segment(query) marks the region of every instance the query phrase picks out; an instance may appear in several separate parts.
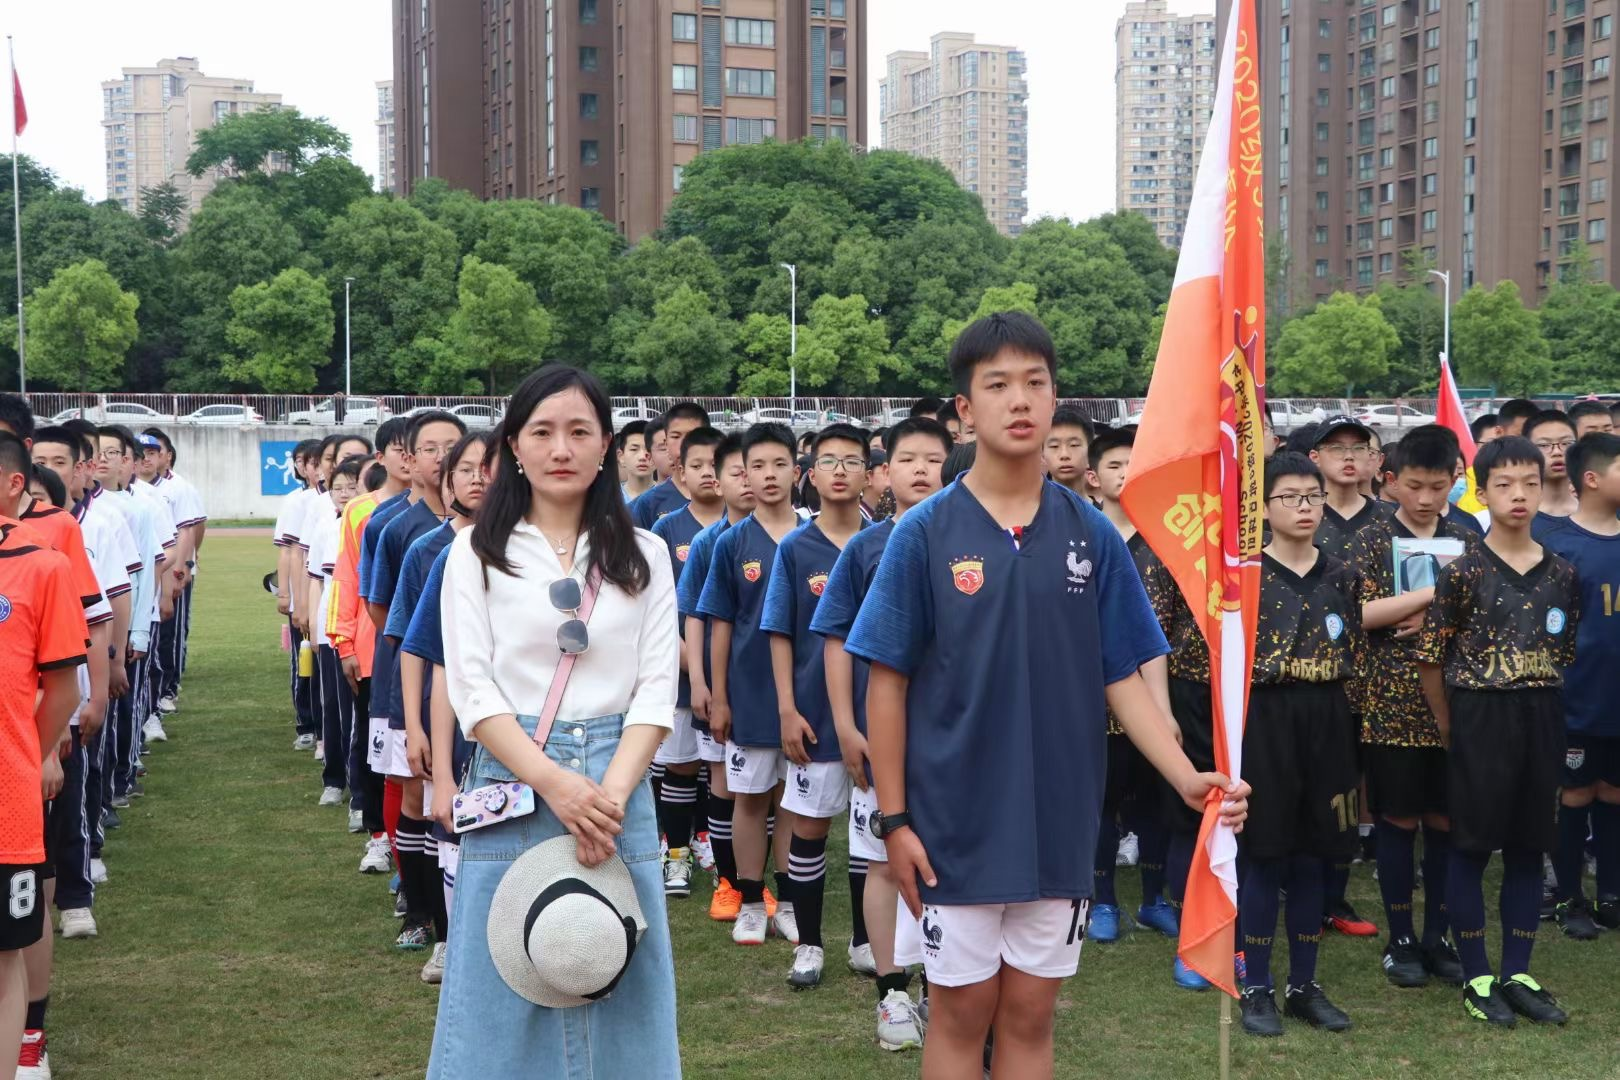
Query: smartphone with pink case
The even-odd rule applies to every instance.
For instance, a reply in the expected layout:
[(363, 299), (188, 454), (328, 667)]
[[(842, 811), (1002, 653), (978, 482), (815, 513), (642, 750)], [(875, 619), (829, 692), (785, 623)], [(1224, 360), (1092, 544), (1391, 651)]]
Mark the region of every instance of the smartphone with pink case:
[(484, 786), (459, 794), (453, 799), (452, 810), (453, 832), (460, 834), (524, 816), (535, 811), (534, 790), (520, 782), (507, 782)]

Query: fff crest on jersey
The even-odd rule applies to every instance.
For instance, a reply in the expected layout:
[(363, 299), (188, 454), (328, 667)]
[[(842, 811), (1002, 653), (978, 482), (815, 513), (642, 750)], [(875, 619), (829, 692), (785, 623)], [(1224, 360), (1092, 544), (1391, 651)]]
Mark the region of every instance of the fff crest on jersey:
[(678, 560), (683, 563), (687, 561), (690, 545), (686, 544), (679, 544), (675, 549), (675, 553)]
[(810, 575), (807, 580), (808, 586), (812, 595), (819, 597), (823, 594), (828, 580), (828, 574), (823, 572)]
[(6, 621), (11, 615), (14, 607), (8, 597), (0, 594), (0, 622)]
[(751, 560), (744, 563), (742, 567), (743, 575), (747, 581), (752, 582), (758, 581), (761, 575), (761, 562), (758, 560)]
[(958, 591), (969, 596), (976, 594), (984, 583), (984, 565), (981, 559), (964, 558), (951, 563), (950, 567), (954, 584)]

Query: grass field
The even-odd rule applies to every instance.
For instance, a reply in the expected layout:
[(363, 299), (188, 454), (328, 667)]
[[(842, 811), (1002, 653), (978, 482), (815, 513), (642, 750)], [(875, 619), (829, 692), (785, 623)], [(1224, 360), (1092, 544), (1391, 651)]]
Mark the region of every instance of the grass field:
[[(423, 956), (399, 954), (391, 945), (397, 927), (382, 879), (356, 873), (360, 842), (345, 832), (343, 811), (316, 807), (320, 777), (308, 754), (296, 754), (276, 614), (258, 581), (271, 562), (269, 541), (213, 532), (206, 545), (183, 708), (169, 725), (171, 740), (151, 753), (147, 789), (106, 844), (111, 879), (97, 898), (100, 939), (59, 942), (49, 1031), (55, 1075), (66, 1078), (372, 1078), (421, 1076), (427, 1061), (437, 992), (417, 979)], [(1572, 943), (1543, 923), (1534, 969), (1573, 1013), (1565, 1029), (1496, 1031), (1465, 1019), (1452, 989), (1396, 991), (1377, 968), (1381, 941), (1333, 938), (1324, 945), (1321, 981), (1357, 1024), (1347, 1036), (1324, 1036), (1290, 1023), (1286, 1037), (1261, 1043), (1233, 1031), (1233, 1075), (1253, 1078), (1534, 1077), (1540, 1080), (1620, 1076), (1620, 1025), (1609, 997), (1620, 933), (1589, 944)], [(841, 1080), (916, 1076), (919, 1056), (883, 1054), (872, 1045), (873, 986), (843, 969), (841, 949), (830, 949), (827, 983), (815, 992), (793, 994), (784, 983), (791, 952), (781, 943), (741, 951), (706, 916), (707, 888), (672, 910), (686, 1075), (700, 1078)], [(1215, 1075), (1217, 999), (1176, 990), (1169, 982), (1172, 943), (1139, 931), (1115, 945), (1086, 947), (1080, 976), (1067, 986), (1058, 1023), (1059, 1077), (1177, 1078)], [(840, 829), (829, 881), (828, 941), (849, 926)], [(1357, 867), (1351, 897), (1365, 915), (1380, 910), (1369, 868)], [(1124, 871), (1121, 902), (1134, 905), (1134, 871)]]

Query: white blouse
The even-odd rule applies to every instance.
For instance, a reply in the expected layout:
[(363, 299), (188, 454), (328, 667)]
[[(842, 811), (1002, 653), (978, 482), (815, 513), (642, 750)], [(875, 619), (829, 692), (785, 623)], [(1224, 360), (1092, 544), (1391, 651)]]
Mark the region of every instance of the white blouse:
[[(471, 737), (477, 724), (492, 715), (540, 715), (561, 655), (557, 642), (558, 627), (576, 615), (557, 611), (550, 602), (549, 586), (564, 575), (558, 557), (536, 527), (520, 521), (508, 541), (507, 554), (516, 574), (489, 568), (486, 590), (484, 568), (471, 544), (474, 529), (463, 530), (452, 543), (446, 562), (440, 608), (448, 692), (463, 732)], [(636, 529), (636, 538), (650, 569), (650, 585), (634, 597), (604, 580), (588, 623), (590, 648), (576, 660), (556, 716), (560, 723), (623, 713), (625, 724), (672, 728), (677, 697), (679, 640), (673, 572), (666, 545), (650, 532)], [(588, 553), (588, 536), (581, 535), (572, 573), (583, 581)]]

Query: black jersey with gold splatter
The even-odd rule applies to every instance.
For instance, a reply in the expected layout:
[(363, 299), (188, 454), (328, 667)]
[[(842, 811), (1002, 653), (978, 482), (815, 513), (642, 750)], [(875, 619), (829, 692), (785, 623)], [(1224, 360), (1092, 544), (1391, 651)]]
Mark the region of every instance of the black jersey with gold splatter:
[[(1363, 718), (1362, 741), (1369, 744), (1402, 747), (1441, 747), (1440, 732), (1423, 696), (1415, 637), (1396, 639), (1393, 627), (1367, 631), (1349, 693), (1352, 706)], [(1350, 545), (1349, 565), (1359, 578), (1363, 605), (1394, 595), (1393, 538), (1414, 536), (1393, 512), (1363, 527)], [(1467, 554), (1479, 544), (1478, 535), (1442, 518), (1434, 537), (1462, 539)]]
[(1208, 684), (1210, 671), (1210, 656), (1202, 632), (1170, 571), (1139, 535), (1128, 544), (1147, 594), (1171, 650), (1168, 657), (1169, 676)]
[[(1138, 533), (1133, 533), (1126, 543), (1127, 549), (1131, 554), (1139, 574), (1142, 574), (1143, 560), (1143, 553), (1152, 558), (1152, 551), (1145, 539)], [(1123, 729), (1112, 709), (1105, 706), (1106, 732), (1111, 735), (1124, 735)]]
[(1447, 686), (1473, 690), (1511, 690), (1562, 687), (1563, 670), (1574, 661), (1579, 592), (1576, 572), (1571, 563), (1549, 552), (1529, 572), (1521, 574), (1489, 548), (1483, 545), (1442, 569), (1418, 648), (1425, 662), (1441, 664)]
[(1348, 517), (1341, 516), (1329, 503), (1323, 505), (1323, 517), (1315, 537), (1315, 547), (1342, 562), (1348, 562), (1350, 545), (1361, 529), (1376, 521), (1393, 515), (1394, 505), (1366, 497), (1361, 510)]
[(1262, 556), (1260, 604), (1252, 678), (1255, 685), (1339, 682), (1351, 678), (1362, 635), (1359, 579), (1343, 562), (1320, 552), (1313, 567), (1302, 576), (1269, 555)]

